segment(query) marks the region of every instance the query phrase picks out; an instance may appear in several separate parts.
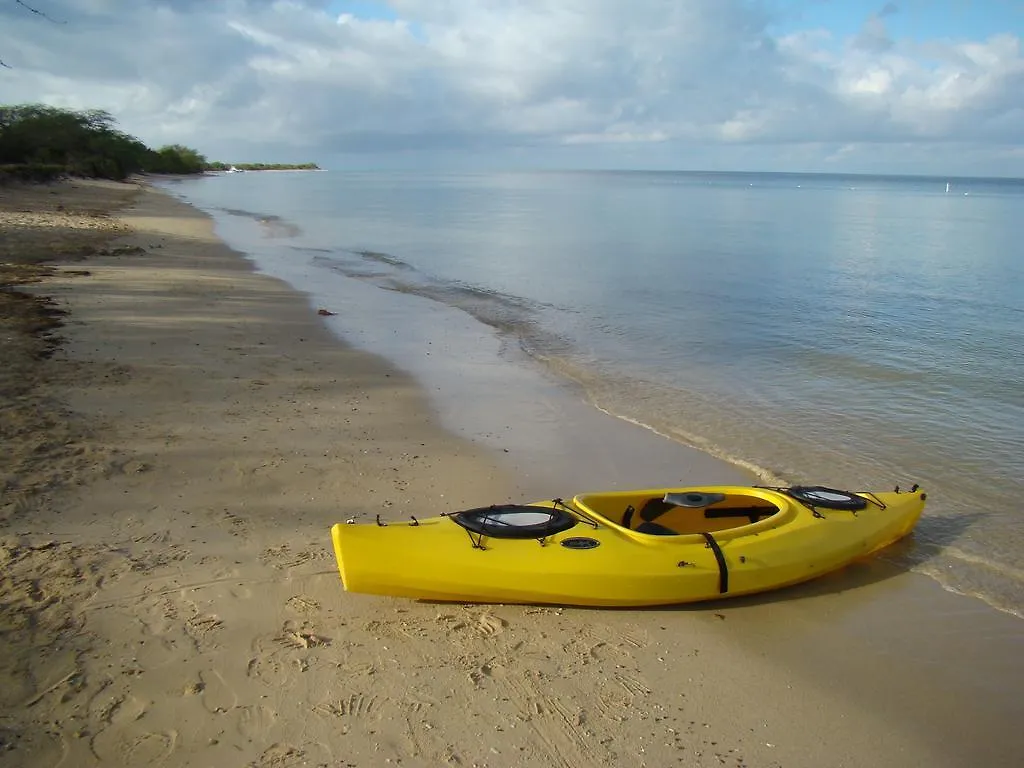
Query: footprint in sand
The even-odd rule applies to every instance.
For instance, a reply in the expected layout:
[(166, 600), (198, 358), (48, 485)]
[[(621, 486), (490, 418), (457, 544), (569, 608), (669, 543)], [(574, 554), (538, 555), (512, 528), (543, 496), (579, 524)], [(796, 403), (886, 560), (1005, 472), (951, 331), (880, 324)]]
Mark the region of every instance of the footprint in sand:
[(250, 659), (247, 666), (247, 676), (257, 679), (271, 688), (283, 685), (288, 681), (290, 676), (287, 664), (282, 661), (279, 654), (273, 653), (262, 653)]
[(297, 613), (304, 614), (309, 614), (318, 612), (321, 608), (320, 603), (315, 599), (302, 595), (297, 595), (289, 598), (286, 602), (286, 606), (291, 610)]
[(278, 569), (286, 569), (296, 567), (315, 559), (323, 559), (323, 552), (306, 550), (294, 552), (287, 543), (277, 546), (268, 548), (261, 554), (260, 558), (263, 563)]
[(170, 756), (176, 746), (177, 734), (174, 730), (165, 732), (151, 732), (143, 733), (130, 739), (126, 739), (123, 743), (122, 759), (125, 765), (150, 765), (161, 762)]
[(415, 714), (427, 709), (438, 706), (438, 701), (424, 697), (421, 693), (416, 696), (407, 695), (403, 703), (408, 712)]
[(620, 641), (615, 644), (626, 649), (638, 649), (646, 647), (650, 641), (646, 632), (642, 630), (636, 629), (634, 631), (621, 633), (618, 639)]
[(493, 678), (502, 679), (506, 677), (506, 669), (502, 664), (484, 663), (474, 666), (468, 673), (470, 680), (478, 687), (485, 683), (488, 679)]
[(264, 751), (255, 765), (259, 768), (292, 768), (306, 764), (304, 751), (286, 744), (275, 743)]
[(594, 702), (598, 713), (607, 720), (614, 723), (623, 723), (632, 716), (635, 696), (620, 688), (602, 686), (597, 692)]
[(375, 697), (360, 693), (354, 693), (345, 698), (320, 703), (313, 707), (312, 711), (319, 715), (340, 718), (359, 718), (370, 715), (375, 710), (377, 701)]
[(146, 710), (145, 702), (133, 696), (125, 694), (110, 693), (105, 695), (97, 695), (89, 702), (89, 711), (90, 719), (99, 721), (107, 725), (121, 726), (135, 721), (142, 717)]
[(261, 705), (241, 707), (238, 711), (237, 731), (242, 737), (251, 741), (261, 737), (266, 740), (267, 733), (277, 720), (276, 711)]
[(621, 672), (617, 672), (613, 674), (613, 679), (633, 698), (650, 695), (651, 689), (642, 678), (635, 677)]
[(141, 727), (139, 722), (146, 712), (146, 702), (131, 695), (110, 697), (98, 703), (98, 708), (94, 713), (107, 724), (92, 737), (90, 744), (93, 753), (103, 764), (146, 765), (161, 762), (171, 754), (177, 742), (177, 732), (152, 732)]
[[(163, 530), (137, 536), (132, 539), (134, 543), (141, 544), (166, 544), (171, 538), (171, 534), (169, 530)], [(139, 463), (133, 462), (127, 462), (122, 468), (128, 474), (145, 470), (140, 468)]]
[(232, 598), (239, 599), (248, 599), (252, 597), (253, 593), (251, 588), (243, 584), (242, 584), (229, 588), (229, 593)]
[(146, 607), (139, 620), (143, 625), (145, 632), (151, 636), (158, 637), (166, 634), (177, 622), (179, 614), (177, 608), (172, 600), (166, 597), (160, 597), (152, 604)]
[(312, 631), (308, 622), (297, 623), (289, 619), (283, 623), (281, 634), (275, 639), (285, 647), (309, 649), (329, 646), (331, 642), (330, 638), (318, 634)]
[(294, 666), (290, 663), (277, 637), (265, 638), (256, 638), (253, 644), (254, 655), (250, 659), (247, 665), (246, 673), (248, 677), (257, 679), (271, 687), (278, 687), (284, 685), (292, 678)]
[(109, 727), (92, 738), (91, 745), (93, 753), (103, 765), (119, 764), (128, 766), (156, 764), (166, 759), (173, 751), (177, 742), (177, 733), (173, 731), (164, 732), (134, 731), (134, 729), (122, 730)]
[(495, 637), (503, 633), (508, 624), (506, 621), (492, 614), (485, 614), (480, 615), (475, 625), (476, 630), (482, 637)]
[(195, 604), (190, 604), (193, 615), (185, 621), (184, 626), (185, 631), (192, 640), (197, 650), (202, 650), (203, 646), (214, 642), (214, 632), (222, 627), (223, 623), (219, 617), (213, 614), (201, 614)]
[(200, 673), (199, 677), (201, 684), (201, 699), (203, 706), (208, 712), (217, 714), (227, 712), (238, 705), (238, 697), (228, 685), (221, 674), (217, 670)]

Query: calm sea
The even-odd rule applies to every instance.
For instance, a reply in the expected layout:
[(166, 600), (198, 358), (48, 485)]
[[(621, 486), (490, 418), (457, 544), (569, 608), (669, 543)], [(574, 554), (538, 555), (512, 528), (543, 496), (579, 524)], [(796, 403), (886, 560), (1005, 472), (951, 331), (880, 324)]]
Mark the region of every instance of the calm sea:
[(614, 172), (453, 174), (447, 173), (237, 173), (177, 183), (170, 190), (216, 216), (221, 234), (265, 269), (308, 290), (347, 282), (455, 309), (496, 329), (546, 368), (579, 384), (597, 407), (756, 470), (767, 482), (802, 482), (868, 490), (918, 482), (930, 491), (930, 506), (911, 547), (898, 556), (955, 591), (976, 595), (996, 606), (1024, 616), (1024, 245), (1024, 180), (960, 179), (810, 175)]

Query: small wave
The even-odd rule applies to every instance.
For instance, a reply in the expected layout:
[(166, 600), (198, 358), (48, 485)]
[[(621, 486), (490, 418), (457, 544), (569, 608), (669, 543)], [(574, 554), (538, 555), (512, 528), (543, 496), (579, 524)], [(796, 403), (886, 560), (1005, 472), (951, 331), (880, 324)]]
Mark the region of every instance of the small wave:
[(302, 234), (301, 227), (277, 215), (260, 213), (241, 209), (222, 207), (213, 209), (232, 216), (251, 219), (263, 226), (265, 236), (272, 239), (290, 237), (295, 237)]
[(300, 252), (320, 254), (330, 254), (335, 253), (331, 249), (305, 246), (294, 246), (288, 246), (292, 250)]
[(942, 553), (956, 560), (985, 568), (998, 574), (1015, 580), (1024, 584), (1024, 570), (990, 560), (980, 556), (969, 553), (954, 547), (944, 547)]
[(264, 214), (243, 209), (224, 207), (217, 207), (212, 210), (215, 210), (234, 216), (259, 220), (266, 217)]
[(932, 579), (943, 589), (950, 593), (977, 599), (994, 609), (1013, 616), (1024, 619), (1024, 608), (1019, 604), (995, 595), (989, 591), (975, 588), (954, 580), (954, 575), (949, 570), (933, 564), (929, 565), (919, 564), (912, 567), (911, 570)]
[(386, 253), (367, 250), (360, 250), (352, 252), (368, 260), (384, 263), (402, 270), (414, 270), (415, 268), (411, 265), (403, 260)]
[[(929, 518), (926, 514), (906, 546), (879, 556), (897, 567), (922, 575), (934, 581), (947, 592), (977, 599), (996, 610), (1024, 619), (1024, 602), (1021, 598), (1024, 570), (941, 542), (949, 533), (939, 535), (937, 540), (928, 536), (926, 529)], [(960, 520), (958, 516), (940, 522), (954, 523)], [(964, 530), (962, 521), (959, 527)], [(931, 518), (934, 527), (935, 519)]]
[[(524, 352), (532, 356), (531, 349), (541, 349), (547, 352), (568, 349), (568, 342), (556, 333), (543, 330), (536, 316), (543, 311), (569, 312), (573, 310), (457, 281), (443, 280), (422, 272), (407, 262), (390, 254), (368, 250), (329, 251), (336, 255), (346, 253), (359, 256), (365, 263), (355, 264), (342, 258), (316, 257), (315, 262), (353, 278), (369, 281), (383, 289), (425, 298), (465, 312), (478, 321), (493, 328), (502, 334), (515, 336)], [(393, 267), (396, 271), (392, 272), (365, 266), (366, 260), (377, 266)]]
[(537, 313), (550, 307), (544, 304), (498, 292), (458, 283), (437, 284), (431, 283), (413, 283), (392, 279), (389, 285), (382, 286), (394, 291), (423, 297), (462, 310), (478, 321), (494, 329), (502, 334), (516, 337), (520, 347), (529, 355), (530, 349), (537, 347), (549, 350), (563, 349), (568, 345), (567, 341), (554, 332), (543, 330), (536, 318)]

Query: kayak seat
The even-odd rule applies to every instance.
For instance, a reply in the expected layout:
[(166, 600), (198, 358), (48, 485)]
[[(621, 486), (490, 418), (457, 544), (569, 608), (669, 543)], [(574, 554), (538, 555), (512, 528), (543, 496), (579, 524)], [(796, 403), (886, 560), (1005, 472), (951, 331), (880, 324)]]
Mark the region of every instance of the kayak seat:
[(675, 509), (677, 505), (666, 502), (662, 499), (658, 498), (654, 498), (647, 501), (641, 509), (639, 515), (642, 520), (646, 522), (652, 522), (670, 510)]
[(647, 501), (641, 509), (639, 515), (641, 521), (635, 530), (641, 533), (652, 535), (678, 535), (678, 532), (654, 521), (658, 518), (670, 510), (675, 509), (677, 505), (666, 502), (658, 497)]
[(747, 517), (753, 523), (777, 513), (779, 508), (772, 506), (759, 505), (754, 506), (712, 509), (708, 509), (704, 510), (704, 518), (711, 519), (733, 517)]
[(638, 532), (651, 535), (678, 535), (678, 532), (654, 522), (644, 521), (635, 529)]

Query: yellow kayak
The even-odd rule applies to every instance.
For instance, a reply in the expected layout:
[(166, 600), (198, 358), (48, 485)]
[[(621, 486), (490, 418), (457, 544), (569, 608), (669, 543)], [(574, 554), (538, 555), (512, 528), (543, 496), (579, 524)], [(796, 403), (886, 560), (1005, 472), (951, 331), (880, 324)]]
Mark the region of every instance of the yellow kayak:
[(499, 505), (401, 522), (333, 525), (332, 538), (342, 580), (347, 591), (441, 601), (616, 606), (638, 606), (683, 603), (766, 591), (812, 579), (875, 552), (910, 533), (923, 511), (926, 495), (916, 486), (907, 491), (853, 493), (815, 486), (782, 487), (704, 486), (579, 494), (569, 502), (558, 499), (522, 505)]

